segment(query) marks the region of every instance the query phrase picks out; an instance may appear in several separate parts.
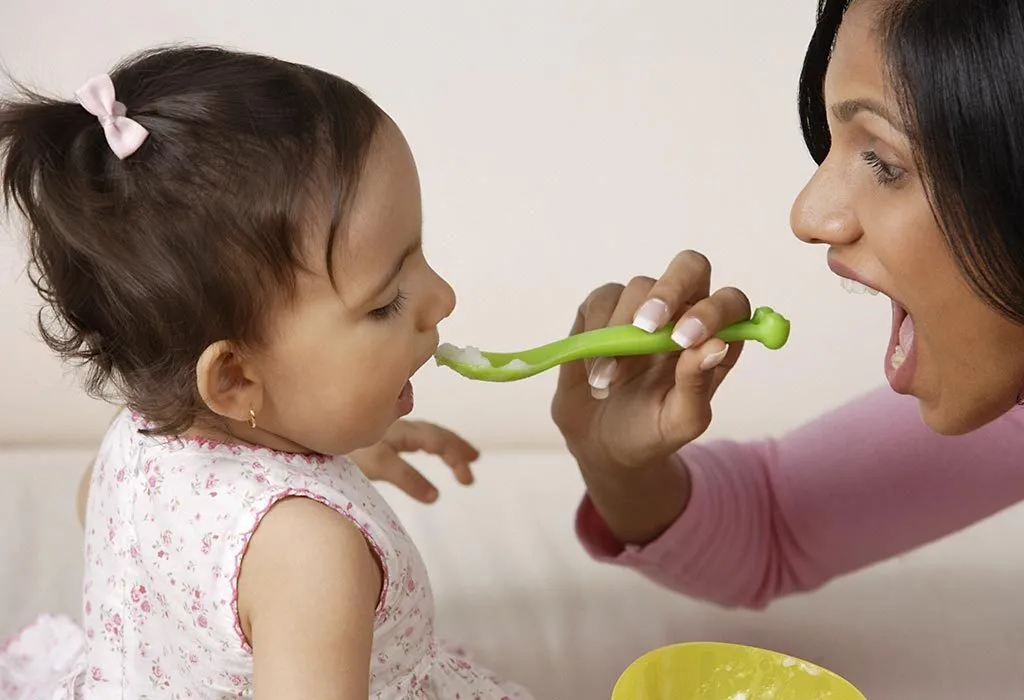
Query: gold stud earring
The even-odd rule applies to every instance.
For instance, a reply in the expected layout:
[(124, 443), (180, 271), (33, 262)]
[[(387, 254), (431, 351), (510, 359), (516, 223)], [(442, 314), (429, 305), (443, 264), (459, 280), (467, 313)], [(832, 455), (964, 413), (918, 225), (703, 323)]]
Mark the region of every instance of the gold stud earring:
[(250, 407), (249, 414), (249, 427), (255, 430), (257, 426), (255, 410)]

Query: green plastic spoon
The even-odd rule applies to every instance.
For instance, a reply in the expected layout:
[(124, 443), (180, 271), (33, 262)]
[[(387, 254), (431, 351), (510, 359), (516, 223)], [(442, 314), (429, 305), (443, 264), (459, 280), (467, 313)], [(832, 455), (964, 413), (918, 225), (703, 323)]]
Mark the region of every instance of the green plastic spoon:
[[(434, 357), (438, 365), (447, 367), (467, 378), (480, 381), (505, 382), (525, 379), (564, 363), (586, 358), (636, 356), (680, 351), (681, 347), (671, 339), (672, 325), (651, 333), (631, 325), (619, 325), (578, 334), (533, 349), (512, 353), (482, 352), (473, 347), (461, 348), (445, 343), (438, 348)], [(788, 340), (790, 328), (788, 320), (768, 307), (759, 307), (749, 320), (736, 323), (722, 329), (716, 336), (726, 342), (756, 341), (773, 350), (782, 347)]]

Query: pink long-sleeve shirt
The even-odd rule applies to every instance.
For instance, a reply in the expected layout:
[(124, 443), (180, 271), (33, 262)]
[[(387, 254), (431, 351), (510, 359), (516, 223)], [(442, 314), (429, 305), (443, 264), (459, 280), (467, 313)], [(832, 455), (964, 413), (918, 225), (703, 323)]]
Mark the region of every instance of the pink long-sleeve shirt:
[(762, 608), (779, 596), (815, 589), (831, 579), (944, 537), (1024, 499), (1024, 410), (1014, 410), (971, 434), (951, 438), (933, 433), (922, 422), (915, 399), (897, 395), (886, 387), (845, 405), (780, 438), (755, 442), (710, 441), (685, 447), (678, 456), (691, 473), (692, 495), (686, 510), (658, 539), (642, 547), (622, 545), (616, 541), (588, 498), (584, 497), (577, 514), (576, 531), (587, 551), (596, 558), (632, 568), (672, 590), (730, 607)]

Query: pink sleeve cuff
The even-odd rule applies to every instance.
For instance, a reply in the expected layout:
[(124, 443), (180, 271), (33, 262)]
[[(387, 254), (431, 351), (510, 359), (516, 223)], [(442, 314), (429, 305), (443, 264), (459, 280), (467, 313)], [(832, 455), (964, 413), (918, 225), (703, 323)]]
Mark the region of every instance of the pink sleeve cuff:
[(704, 446), (691, 445), (684, 449), (677, 468), (688, 469), (691, 489), (689, 502), (683, 514), (658, 537), (645, 545), (624, 545), (617, 541), (589, 498), (585, 495), (577, 511), (576, 533), (584, 549), (596, 560), (634, 569), (651, 580), (673, 591), (730, 608), (739, 606), (761, 608), (770, 600), (760, 582), (764, 561), (769, 554), (765, 528), (754, 527), (765, 505), (757, 499), (757, 486), (762, 480), (748, 461), (740, 471), (724, 469), (715, 462), (719, 452), (730, 452), (733, 448), (723, 444), (713, 451)]

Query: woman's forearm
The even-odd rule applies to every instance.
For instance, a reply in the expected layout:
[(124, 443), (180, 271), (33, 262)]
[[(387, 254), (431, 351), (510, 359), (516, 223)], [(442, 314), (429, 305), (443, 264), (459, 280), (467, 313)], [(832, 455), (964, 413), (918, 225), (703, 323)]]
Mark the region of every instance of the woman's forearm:
[(577, 530), (590, 554), (629, 566), (675, 591), (725, 605), (760, 608), (782, 595), (814, 589), (835, 577), (873, 564), (956, 531), (1024, 499), (1024, 471), (1019, 464), (1024, 448), (1024, 412), (1012, 412), (976, 432), (955, 438), (936, 435), (922, 423), (915, 400), (883, 388), (826, 414), (776, 440), (751, 442), (711, 441), (682, 449), (687, 465), (640, 473), (620, 469), (618, 474), (591, 462), (584, 473), (589, 493), (578, 514)]
[(690, 481), (688, 471), (678, 456), (673, 455), (665, 463), (648, 467), (624, 469), (578, 461), (589, 496), (595, 508), (617, 540), (625, 545), (644, 545), (657, 538), (682, 515), (690, 498)]

